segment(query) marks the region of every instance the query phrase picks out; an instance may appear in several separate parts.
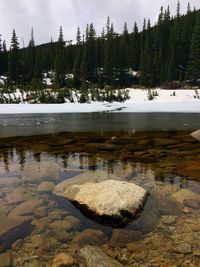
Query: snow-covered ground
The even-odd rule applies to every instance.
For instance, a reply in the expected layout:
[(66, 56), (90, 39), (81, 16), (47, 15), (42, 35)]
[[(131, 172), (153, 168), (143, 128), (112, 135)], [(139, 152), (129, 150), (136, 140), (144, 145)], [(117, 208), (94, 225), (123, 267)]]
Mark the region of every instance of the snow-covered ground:
[(85, 112), (171, 112), (200, 113), (200, 90), (187, 90), (183, 89), (177, 90), (170, 90), (156, 89), (158, 95), (153, 100), (149, 101), (148, 98), (148, 90), (134, 89), (130, 89), (130, 99), (123, 103), (116, 102), (112, 103), (102, 103), (96, 102), (80, 104), (81, 103), (50, 104), (0, 104), (0, 114), (14, 114), (37, 113), (62, 113)]

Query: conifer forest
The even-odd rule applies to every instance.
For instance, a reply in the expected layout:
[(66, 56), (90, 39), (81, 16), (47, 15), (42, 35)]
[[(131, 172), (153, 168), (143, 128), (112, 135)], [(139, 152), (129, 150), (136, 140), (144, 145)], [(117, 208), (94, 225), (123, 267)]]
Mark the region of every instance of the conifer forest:
[[(45, 87), (43, 80), (44, 76), (51, 79), (52, 83), (52, 88), (58, 89), (67, 88), (74, 88), (83, 92), (89, 88), (126, 88), (132, 86), (143, 86), (149, 88), (159, 86), (198, 85), (200, 81), (200, 11), (191, 8), (189, 2), (187, 11), (183, 16), (180, 12), (180, 4), (178, 1), (176, 14), (172, 16), (170, 13), (170, 7), (165, 9), (161, 7), (156, 24), (152, 25), (150, 20), (144, 19), (143, 27), (140, 31), (136, 21), (131, 25), (124, 24), (124, 28), (121, 34), (115, 32), (115, 26), (108, 16), (106, 25), (101, 34), (97, 35), (93, 23), (88, 24), (85, 32), (80, 32), (80, 28), (77, 29), (76, 42), (69, 41), (65, 41), (64, 36), (64, 30), (61, 25), (58, 35), (58, 40), (55, 42), (51, 41), (45, 44), (37, 45), (34, 39), (34, 30), (32, 29), (30, 41), (27, 47), (20, 48), (17, 33), (13, 30), (10, 47), (6, 47), (7, 40), (0, 40), (0, 75), (7, 77), (3, 90), (11, 90), (17, 87), (25, 90), (42, 91)], [(87, 100), (83, 97), (82, 101)]]

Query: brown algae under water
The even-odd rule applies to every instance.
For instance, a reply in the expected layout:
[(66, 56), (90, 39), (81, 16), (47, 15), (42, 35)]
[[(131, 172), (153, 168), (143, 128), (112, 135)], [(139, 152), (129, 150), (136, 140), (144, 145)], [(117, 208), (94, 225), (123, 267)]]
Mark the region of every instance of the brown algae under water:
[[(153, 132), (128, 132), (64, 133), (49, 135), (26, 137), (5, 138), (0, 140), (0, 265), (33, 267), (52, 266), (84, 266), (78, 254), (80, 249), (88, 245), (100, 248), (103, 254), (108, 256), (109, 266), (152, 266), (200, 266), (200, 142), (192, 138), (188, 131), (155, 131)], [(122, 180), (140, 185), (150, 193), (143, 210), (138, 218), (132, 221), (123, 228), (115, 228), (96, 222), (94, 218), (89, 218), (63, 197), (56, 196), (53, 192), (55, 186), (64, 180), (75, 177), (80, 174), (87, 176), (88, 172), (95, 174), (99, 172), (107, 178), (113, 174)], [(112, 259), (117, 260), (113, 264)]]

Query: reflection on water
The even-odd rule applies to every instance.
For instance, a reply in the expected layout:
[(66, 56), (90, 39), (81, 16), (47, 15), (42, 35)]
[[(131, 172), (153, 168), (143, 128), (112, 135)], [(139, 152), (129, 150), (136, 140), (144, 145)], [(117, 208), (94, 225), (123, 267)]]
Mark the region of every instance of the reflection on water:
[[(51, 266), (56, 256), (62, 252), (68, 253), (69, 266), (80, 266), (78, 251), (86, 245), (98, 246), (110, 257), (115, 259), (124, 266), (200, 266), (200, 173), (200, 143), (192, 138), (188, 132), (142, 132), (132, 133), (128, 132), (68, 133), (30, 137), (2, 139), (0, 143), (0, 240), (0, 253), (10, 250), (11, 254), (0, 254), (0, 259), (13, 261), (13, 266)], [(150, 194), (141, 216), (122, 229), (116, 229), (96, 223), (95, 220), (89, 219), (64, 198), (56, 196), (53, 192), (56, 185), (67, 179), (75, 177), (80, 174), (86, 177), (89, 171), (95, 174), (99, 172), (108, 179), (113, 174), (119, 179), (135, 183), (147, 189)]]

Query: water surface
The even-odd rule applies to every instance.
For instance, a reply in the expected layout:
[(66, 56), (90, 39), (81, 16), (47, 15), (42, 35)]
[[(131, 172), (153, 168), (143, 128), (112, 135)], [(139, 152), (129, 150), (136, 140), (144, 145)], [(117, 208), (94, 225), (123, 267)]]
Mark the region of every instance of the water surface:
[(200, 113), (107, 113), (77, 113), (55, 114), (36, 114), (14, 115), (0, 115), (0, 138), (4, 137), (37, 135), (50, 133), (67, 132), (81, 132), (88, 131), (92, 132), (103, 131), (139, 131), (166, 130), (194, 130), (200, 128)]

